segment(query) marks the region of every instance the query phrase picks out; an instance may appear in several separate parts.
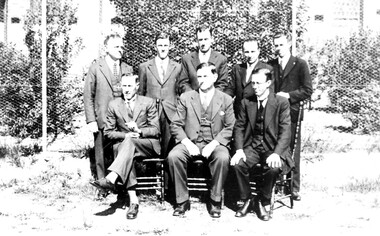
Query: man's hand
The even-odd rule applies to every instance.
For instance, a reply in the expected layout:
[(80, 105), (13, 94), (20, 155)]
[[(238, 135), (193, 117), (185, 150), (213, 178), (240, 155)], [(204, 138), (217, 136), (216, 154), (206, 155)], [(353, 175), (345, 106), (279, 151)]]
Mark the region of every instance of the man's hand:
[(87, 124), (88, 128), (90, 132), (95, 133), (99, 131), (98, 127), (97, 122), (93, 121), (95, 122), (91, 122)]
[(283, 92), (278, 92), (277, 95), (284, 97), (288, 99), (290, 98), (290, 97), (289, 93)]
[(140, 136), (140, 134), (136, 132), (129, 132), (125, 134), (125, 138), (139, 138)]
[(216, 140), (213, 140), (202, 149), (202, 156), (205, 156), (203, 157), (208, 158), (215, 149), (219, 144), (220, 143)]
[(198, 147), (192, 142), (187, 138), (186, 138), (181, 141), (181, 142), (186, 148), (191, 156), (198, 156), (200, 155), (200, 151)]
[(246, 156), (243, 150), (244, 149), (238, 149), (234, 155), (231, 159), (230, 161), (230, 165), (233, 166), (239, 163), (240, 159), (243, 159), (244, 162), (246, 162)]
[(132, 131), (140, 134), (141, 132), (141, 131), (138, 127), (136, 123), (134, 121), (130, 121), (130, 122), (125, 123), (128, 128)]
[(282, 166), (281, 159), (279, 155), (275, 153), (273, 153), (267, 158), (266, 162), (270, 168), (280, 168)]

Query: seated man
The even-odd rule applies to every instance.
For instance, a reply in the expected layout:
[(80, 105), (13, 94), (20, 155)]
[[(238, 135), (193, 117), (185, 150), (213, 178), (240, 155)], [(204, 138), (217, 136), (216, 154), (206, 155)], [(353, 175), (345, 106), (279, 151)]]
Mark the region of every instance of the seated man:
[(114, 191), (116, 182), (119, 181), (126, 186), (130, 200), (130, 206), (127, 215), (127, 219), (133, 219), (137, 217), (139, 204), (137, 196), (134, 188), (137, 183), (136, 179), (136, 175), (134, 167), (134, 157), (152, 157), (160, 154), (161, 145), (158, 138), (160, 134), (160, 130), (155, 99), (137, 95), (139, 85), (137, 76), (127, 76), (123, 75), (121, 80), (122, 96), (112, 100), (109, 104), (107, 115), (106, 114), (105, 134), (110, 140), (121, 141), (117, 149), (117, 156), (111, 165), (108, 169), (109, 172), (106, 177), (90, 183), (100, 189), (108, 191)]
[(187, 186), (187, 167), (188, 163), (198, 157), (202, 158), (208, 165), (210, 169), (211, 177), (210, 209), (209, 213), (211, 217), (216, 218), (220, 217), (221, 211), (221, 199), (224, 182), (225, 182), (228, 172), (230, 156), (228, 147), (232, 137), (232, 132), (235, 121), (233, 110), (233, 102), (230, 96), (220, 91), (215, 89), (214, 84), (218, 77), (214, 64), (208, 63), (202, 63), (197, 68), (197, 79), (200, 86), (199, 91), (193, 90), (185, 93), (181, 95), (180, 100), (177, 106), (177, 113), (174, 117), (170, 127), (170, 130), (177, 144), (171, 151), (168, 156), (169, 171), (175, 186), (176, 200), (177, 206), (173, 214), (175, 216), (180, 216), (184, 215), (186, 211), (190, 209), (189, 194)]
[[(251, 83), (258, 102), (254, 97), (242, 99), (240, 110), (234, 129), (234, 139), (236, 150), (235, 154), (231, 160), (231, 164), (234, 168), (236, 173), (240, 196), (244, 203), (242, 207), (236, 212), (236, 217), (242, 217), (246, 215), (249, 210), (250, 206), (254, 203), (258, 212), (258, 216), (261, 220), (268, 221), (272, 190), (276, 180), (281, 172), (287, 173), (293, 165), (289, 150), (291, 134), (291, 129), (290, 112), (288, 100), (271, 92), (269, 88), (272, 82), (271, 73), (269, 69), (257, 69), (252, 72)], [(263, 183), (259, 189), (259, 193), (255, 201), (252, 198), (249, 182), (249, 170), (259, 164), (263, 167)]]

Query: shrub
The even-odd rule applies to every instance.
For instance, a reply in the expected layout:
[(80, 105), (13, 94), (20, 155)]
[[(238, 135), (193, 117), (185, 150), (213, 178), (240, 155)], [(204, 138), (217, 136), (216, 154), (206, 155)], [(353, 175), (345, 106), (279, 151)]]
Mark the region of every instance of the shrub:
[(379, 104), (380, 106), (380, 83), (379, 79), (380, 71), (379, 63), (380, 53), (380, 35), (374, 35), (368, 31), (362, 31), (352, 35), (348, 40), (338, 39), (329, 42), (320, 50), (316, 54), (320, 56), (318, 65), (316, 66), (321, 68), (320, 78), (316, 88), (327, 90), (332, 106), (346, 118), (351, 121), (353, 130), (363, 133), (374, 133), (380, 131), (380, 125), (378, 121), (380, 113)]

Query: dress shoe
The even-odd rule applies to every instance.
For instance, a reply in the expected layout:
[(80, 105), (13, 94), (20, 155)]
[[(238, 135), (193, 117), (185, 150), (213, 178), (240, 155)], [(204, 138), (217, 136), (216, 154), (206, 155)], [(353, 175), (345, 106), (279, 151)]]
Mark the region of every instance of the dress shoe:
[(246, 216), (246, 215), (249, 211), (250, 206), (252, 205), (252, 200), (253, 202), (252, 198), (248, 198), (250, 199), (245, 200), (243, 206), (241, 206), (239, 210), (236, 211), (235, 217), (240, 217), (238, 218), (242, 217)]
[(131, 203), (126, 215), (127, 219), (134, 219), (136, 218), (138, 213), (139, 205), (135, 203)]
[(258, 218), (264, 221), (268, 221), (270, 218), (269, 212), (268, 212), (262, 204), (261, 201), (257, 201), (256, 204)]
[(298, 192), (292, 192), (291, 197), (292, 199), (296, 201), (300, 201), (301, 199), (301, 197)]
[(115, 185), (107, 179), (105, 178), (101, 178), (101, 179), (93, 181), (90, 182), (90, 184), (98, 188), (98, 189), (112, 191), (114, 192), (115, 190)]
[(189, 200), (186, 201), (180, 204), (178, 204), (173, 213), (173, 216), (184, 216), (185, 212), (189, 210), (190, 210), (190, 204)]
[(211, 201), (210, 206), (210, 208), (209, 213), (212, 218), (220, 218), (221, 214), (221, 204), (222, 203), (218, 202)]

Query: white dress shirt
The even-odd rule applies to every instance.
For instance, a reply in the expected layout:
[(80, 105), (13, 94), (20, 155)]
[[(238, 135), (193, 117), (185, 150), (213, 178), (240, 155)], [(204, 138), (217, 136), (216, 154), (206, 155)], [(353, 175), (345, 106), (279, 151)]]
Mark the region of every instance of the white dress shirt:
[(207, 51), (209, 52), (204, 53), (200, 51), (199, 52), (199, 59), (200, 63), (207, 63), (209, 60), (211, 54), (211, 50), (211, 49)]

